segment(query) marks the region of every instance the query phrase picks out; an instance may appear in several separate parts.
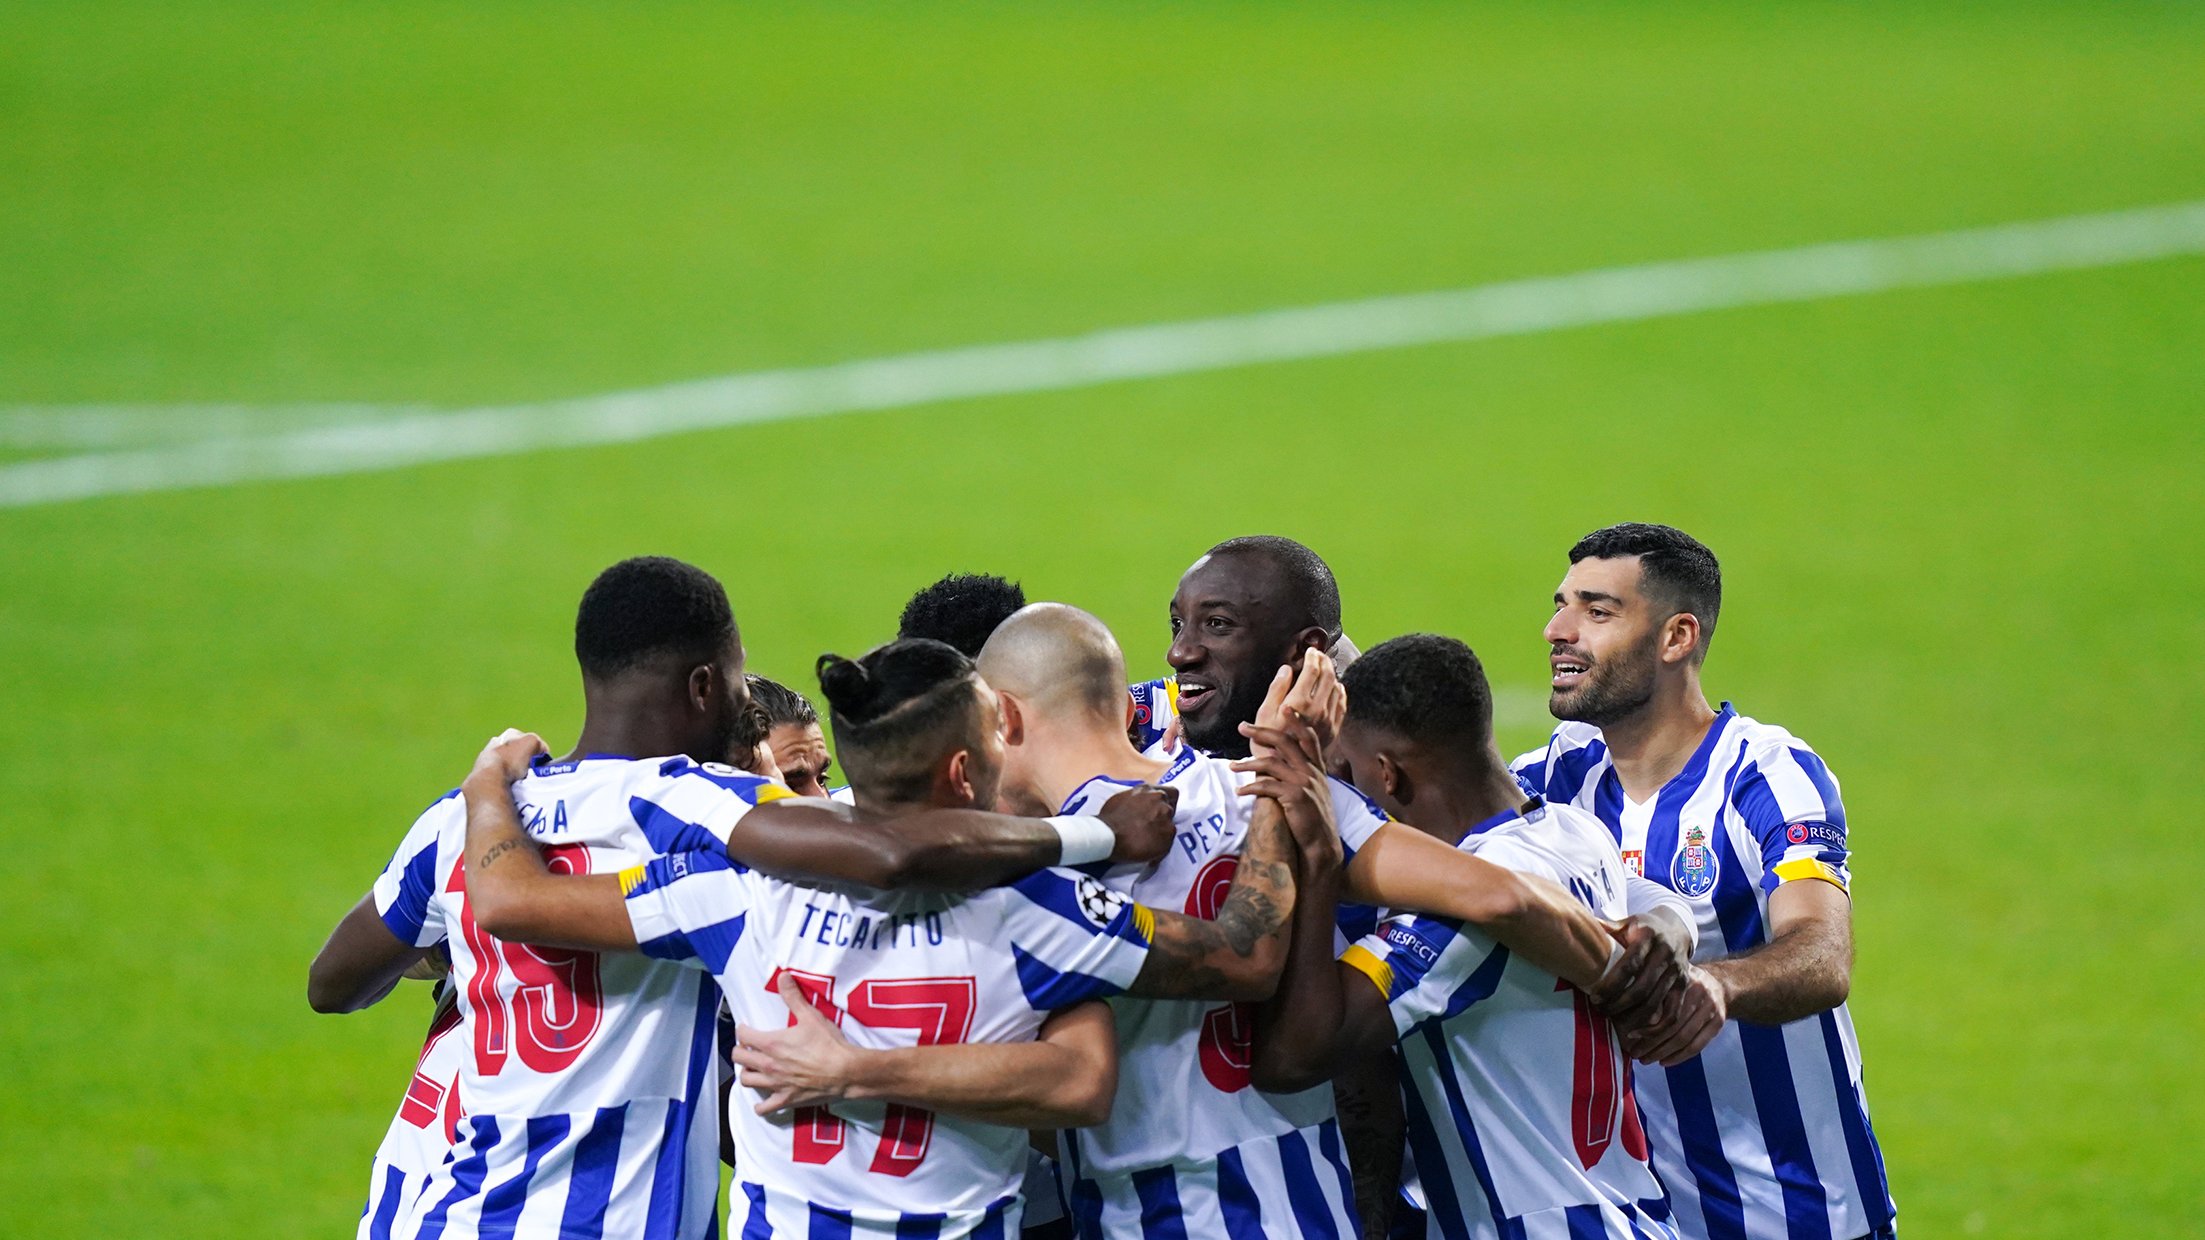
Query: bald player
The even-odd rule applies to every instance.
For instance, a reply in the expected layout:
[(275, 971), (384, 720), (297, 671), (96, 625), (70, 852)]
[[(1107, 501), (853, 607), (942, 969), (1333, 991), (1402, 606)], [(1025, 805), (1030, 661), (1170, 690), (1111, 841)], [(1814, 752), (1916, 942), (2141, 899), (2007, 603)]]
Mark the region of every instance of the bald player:
[[(1357, 1231), (1352, 1190), (1328, 1088), (1267, 1095), (1250, 1085), (1251, 1013), (1241, 1005), (1189, 1000), (1114, 1000), (1121, 1047), (1121, 1071), (1110, 1122), (1062, 1134), (1061, 1148), (1079, 1233), (1130, 1238), (1161, 1234), (1256, 1236), (1347, 1235)], [(1004, 807), (1030, 813), (1071, 813), (1129, 784), (1154, 781), (1178, 792), (1177, 846), (1153, 866), (1112, 866), (1101, 875), (1112, 890), (1150, 905), (1208, 917), (1236, 871), (1250, 820), (1251, 792), (1294, 777), (1270, 748), (1236, 764), (1184, 745), (1169, 759), (1137, 753), (1123, 729), (1124, 656), (1106, 627), (1084, 611), (1058, 604), (1036, 604), (1015, 614), (989, 638), (979, 666), (1002, 703), (1006, 756), (1001, 789)], [(1614, 951), (1607, 928), (1558, 886), (1512, 873), (1395, 823), (1348, 785), (1310, 771), (1311, 796), (1329, 808), (1352, 897), (1468, 920), (1557, 974), (1588, 985), (1600, 978)], [(929, 1077), (951, 1092), (990, 1067), (1016, 1078), (1006, 1064), (1022, 1047), (920, 1047), (900, 1068), (922, 1102)], [(1330, 664), (1318, 657), (1294, 700), (1312, 716), (1333, 683)], [(816, 1060), (788, 1069), (816, 1074)]]

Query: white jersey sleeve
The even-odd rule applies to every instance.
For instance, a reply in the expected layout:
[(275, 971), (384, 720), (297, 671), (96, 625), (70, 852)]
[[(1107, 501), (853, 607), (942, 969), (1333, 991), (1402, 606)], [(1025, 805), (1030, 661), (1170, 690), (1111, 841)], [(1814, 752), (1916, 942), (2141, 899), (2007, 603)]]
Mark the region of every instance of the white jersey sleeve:
[[(1341, 960), (1370, 978), (1385, 996), (1397, 1036), (1404, 1036), (1427, 1021), (1451, 1019), (1493, 994), (1510, 957), (1508, 951), (1483, 932), (1454, 919), (1418, 914), (1403, 914), (1386, 919), (1375, 932), (1349, 948)], [(1546, 854), (1510, 839), (1493, 839), (1474, 850), (1480, 857), (1518, 872), (1537, 875), (1562, 884), (1569, 878)]]
[(620, 881), (640, 952), (659, 959), (693, 964), (715, 974), (724, 971), (729, 956), (741, 940), (754, 902), (747, 869), (731, 861), (723, 852), (698, 850), (659, 857), (621, 872)]
[(1813, 750), (1781, 733), (1783, 743), (1759, 745), (1735, 784), (1730, 798), (1762, 851), (1762, 891), (1771, 891), (1785, 882), (1807, 879), (1822, 880), (1850, 892), (1850, 852), (1845, 813), (1834, 776)]
[(1021, 899), (1006, 901), (1005, 939), (1010, 946), (1022, 990), (1030, 1007), (1044, 1012), (1118, 994), (1130, 987), (1145, 963), (1154, 937), (1154, 914), (1094, 877), (1056, 866), (1034, 873), (1009, 887)]
[(441, 874), (439, 867), (439, 839), (456, 810), (457, 789), (436, 801), (416, 820), (373, 885), (372, 894), (378, 914), (397, 938), (416, 947), (429, 947), (447, 937), (440, 903), (435, 899)]
[(1355, 854), (1379, 829), (1392, 820), (1376, 803), (1352, 785), (1335, 777), (1328, 777), (1335, 822), (1343, 843), (1347, 859), (1352, 860)]

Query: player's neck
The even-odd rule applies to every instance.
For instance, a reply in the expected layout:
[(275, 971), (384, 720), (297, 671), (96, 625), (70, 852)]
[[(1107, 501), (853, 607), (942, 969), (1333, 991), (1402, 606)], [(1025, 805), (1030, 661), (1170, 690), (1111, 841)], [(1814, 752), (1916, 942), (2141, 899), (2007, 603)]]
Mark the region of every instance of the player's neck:
[(639, 758), (684, 754), (704, 760), (726, 761), (729, 754), (690, 754), (695, 741), (693, 724), (687, 719), (669, 719), (660, 694), (612, 691), (591, 692), (586, 702), (584, 722), (569, 761), (594, 753)]
[(1035, 747), (1032, 762), (1035, 788), (1054, 806), (1060, 805), (1082, 786), (1097, 776), (1141, 782), (1156, 782), (1169, 769), (1170, 763), (1144, 756), (1135, 750), (1122, 732), (1106, 728), (1044, 728), (1032, 733), (1026, 743)]
[(1473, 827), (1506, 812), (1522, 808), (1528, 798), (1494, 750), (1481, 761), (1465, 761), (1427, 779), (1413, 802), (1404, 806), (1413, 825), (1451, 845), (1460, 843)]
[(1717, 718), (1701, 690), (1696, 677), (1684, 677), (1672, 687), (1662, 691), (1631, 716), (1601, 726), (1601, 734), (1626, 796), (1636, 803), (1646, 800), (1683, 770)]

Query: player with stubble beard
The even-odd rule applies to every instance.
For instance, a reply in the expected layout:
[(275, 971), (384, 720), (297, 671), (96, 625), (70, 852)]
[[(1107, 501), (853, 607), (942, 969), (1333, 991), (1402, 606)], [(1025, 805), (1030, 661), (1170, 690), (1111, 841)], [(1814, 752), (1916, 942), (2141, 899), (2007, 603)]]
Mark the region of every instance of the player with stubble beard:
[(1846, 1008), (1853, 956), (1847, 819), (1835, 778), (1816, 752), (1784, 730), (1708, 704), (1700, 674), (1721, 605), (1721, 572), (1713, 553), (1691, 536), (1668, 526), (1632, 523), (1596, 530), (1573, 546), (1545, 633), (1552, 671), (1550, 710), (1561, 722), (1546, 747), (1518, 758), (1511, 768), (1528, 793), (1593, 812), (1615, 836), (1628, 867), (1690, 899), (1700, 929), (1698, 957), (1729, 1020), (1701, 1054), (1670, 1063), (1684, 1028), (1624, 1040), (1633, 1057), (1670, 1064), (1636, 1072), (1638, 1094), (1657, 1169), (1673, 1201), (1681, 1234), (1715, 1239), (1889, 1236), (1896, 1213), (1862, 1090), (1859, 1046)]

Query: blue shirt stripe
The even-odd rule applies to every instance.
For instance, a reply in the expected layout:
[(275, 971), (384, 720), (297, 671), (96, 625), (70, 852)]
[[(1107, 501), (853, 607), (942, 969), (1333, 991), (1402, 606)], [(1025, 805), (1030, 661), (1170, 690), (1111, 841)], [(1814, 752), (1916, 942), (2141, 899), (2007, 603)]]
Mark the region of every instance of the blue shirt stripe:
[(1323, 1194), (1306, 1140), (1299, 1131), (1290, 1131), (1277, 1137), (1281, 1164), (1290, 1205), (1294, 1213), (1299, 1234), (1305, 1237), (1315, 1236), (1327, 1240), (1339, 1240), (1339, 1228), (1330, 1206)]
[(1218, 1161), (1218, 1194), (1220, 1210), (1226, 1229), (1227, 1240), (1267, 1240), (1263, 1231), (1260, 1198), (1246, 1173), (1243, 1156), (1237, 1146), (1221, 1152)]
[(588, 1131), (576, 1143), (569, 1179), (569, 1188), (561, 1225), (562, 1235), (596, 1238), (603, 1235), (629, 1104), (599, 1108)]
[(1177, 1188), (1175, 1170), (1168, 1165), (1136, 1171), (1131, 1177), (1141, 1208), (1140, 1224), (1144, 1240), (1187, 1240), (1182, 1207)]
[(538, 1167), (546, 1156), (567, 1140), (571, 1125), (569, 1117), (563, 1114), (529, 1117), (523, 1127), (527, 1146), (523, 1165), (517, 1173), (492, 1188), (485, 1194), (477, 1230), (484, 1233), (510, 1229), (516, 1225)]
[(369, 1226), (369, 1240), (390, 1240), (391, 1228), (403, 1201), (406, 1176), (400, 1168), (394, 1165), (386, 1165), (383, 1186), (374, 1203), (375, 1215)]
[(452, 1186), (425, 1218), (417, 1233), (416, 1240), (435, 1240), (443, 1235), (447, 1225), (449, 1212), (454, 1205), (477, 1194), (487, 1173), (487, 1155), (499, 1142), (499, 1130), (494, 1117), (483, 1115), (470, 1117), (465, 1121), (469, 1126), (468, 1154), (452, 1165)]
[(1827, 1196), (1816, 1170), (1796, 1092), (1782, 1027), (1739, 1023), (1738, 1028), (1754, 1102), (1773, 1169), (1782, 1192), (1788, 1235), (1794, 1240), (1830, 1240)]
[(1692, 1168), (1704, 1221), (1706, 1240), (1747, 1240), (1742, 1200), (1737, 1185), (1736, 1174), (1724, 1152), (1707, 1083), (1703, 1058), (1696, 1057), (1665, 1071), (1670, 1100), (1677, 1116), (1680, 1138), (1688, 1165)]
[(1818, 1022), (1831, 1074), (1840, 1094), (1838, 1110), (1850, 1161), (1864, 1207), (1876, 1231), (1889, 1227), (1894, 1220), (1887, 1175), (1865, 1106), (1858, 1090), (1852, 1085), (1834, 1012), (1826, 1011), (1819, 1015)]

